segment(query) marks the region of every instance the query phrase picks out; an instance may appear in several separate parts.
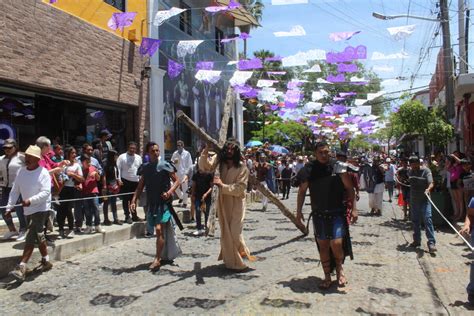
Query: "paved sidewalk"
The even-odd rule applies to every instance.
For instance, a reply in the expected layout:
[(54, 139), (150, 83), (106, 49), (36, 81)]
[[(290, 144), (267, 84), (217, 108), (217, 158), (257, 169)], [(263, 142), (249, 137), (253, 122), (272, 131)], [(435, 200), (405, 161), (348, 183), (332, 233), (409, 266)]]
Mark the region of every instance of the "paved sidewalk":
[[(402, 212), (394, 205), (385, 203), (382, 217), (369, 217), (367, 210), (367, 196), (362, 193), (360, 221), (351, 229), (355, 259), (346, 261), (345, 270), (350, 283), (345, 289), (322, 291), (317, 286), (323, 274), (313, 236), (301, 237), (298, 231), (272, 204), (266, 212), (260, 211), (260, 204), (250, 204), (244, 227), (245, 239), (252, 253), (258, 257), (258, 261), (250, 264), (251, 270), (244, 273), (230, 273), (217, 260), (220, 240), (216, 237), (193, 237), (191, 228), (177, 234), (184, 254), (171, 265), (165, 265), (159, 272), (152, 274), (147, 269), (154, 255), (155, 239), (141, 238), (120, 242), (83, 255), (77, 255), (64, 262), (57, 262), (51, 272), (34, 275), (21, 285), (13, 283), (8, 279), (3, 279), (3, 287), (0, 291), (0, 311), (4, 314), (118, 314), (215, 314), (219, 315), (240, 314), (417, 314), (423, 313), (458, 314), (473, 314), (464, 304), (466, 300), (465, 287), (468, 281), (468, 264), (473, 257), (452, 232), (437, 232), (439, 254), (432, 258), (426, 251), (426, 244), (418, 252), (406, 248), (411, 239), (409, 223), (401, 221)], [(285, 203), (294, 209), (296, 196), (294, 192)]]

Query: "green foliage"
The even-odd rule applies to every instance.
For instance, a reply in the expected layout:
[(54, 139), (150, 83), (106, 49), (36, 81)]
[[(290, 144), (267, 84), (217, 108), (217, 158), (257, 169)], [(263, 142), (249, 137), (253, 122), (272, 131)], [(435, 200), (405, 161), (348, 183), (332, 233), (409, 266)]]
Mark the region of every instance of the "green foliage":
[(293, 146), (299, 142), (304, 143), (308, 138), (312, 137), (312, 133), (311, 129), (304, 125), (294, 121), (288, 121), (284, 122), (276, 116), (271, 115), (265, 120), (270, 123), (263, 128), (256, 130), (252, 132), (253, 139), (260, 139), (258, 140), (268, 139), (271, 143), (280, 144), (284, 146)]
[(404, 134), (411, 135), (420, 135), (424, 136), (428, 143), (435, 144), (439, 146), (445, 146), (453, 136), (453, 128), (446, 120), (442, 112), (435, 110), (428, 110), (419, 100), (407, 100), (402, 105), (397, 113), (393, 113), (390, 117), (390, 124), (396, 137), (399, 137)]
[(355, 137), (354, 137), (349, 144), (349, 148), (353, 150), (359, 150), (366, 151), (370, 149), (372, 145), (367, 141), (367, 137), (363, 135), (359, 135)]

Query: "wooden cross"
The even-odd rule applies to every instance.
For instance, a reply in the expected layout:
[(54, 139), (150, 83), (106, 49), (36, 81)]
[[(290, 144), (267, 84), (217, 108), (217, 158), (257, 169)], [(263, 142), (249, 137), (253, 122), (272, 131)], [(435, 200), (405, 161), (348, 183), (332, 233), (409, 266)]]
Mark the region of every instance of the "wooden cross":
[[(235, 95), (231, 87), (229, 87), (226, 94), (226, 101), (224, 105), (223, 117), (222, 118), (218, 141), (217, 141), (211, 137), (181, 110), (177, 112), (177, 118), (185, 124), (202, 140), (213, 146), (217, 153), (221, 151), (226, 141), (229, 119), (232, 106), (235, 102)], [(249, 181), (252, 184), (278, 208), (305, 236), (308, 232), (306, 226), (297, 221), (295, 214), (288, 209), (271, 191), (260, 183), (254, 175), (249, 175)], [(208, 229), (208, 234), (212, 236), (214, 235), (215, 227), (215, 220), (216, 208), (218, 197), (218, 187), (214, 185), (211, 197), (212, 202), (209, 216)], [(218, 166), (215, 171), (218, 177), (219, 168)]]

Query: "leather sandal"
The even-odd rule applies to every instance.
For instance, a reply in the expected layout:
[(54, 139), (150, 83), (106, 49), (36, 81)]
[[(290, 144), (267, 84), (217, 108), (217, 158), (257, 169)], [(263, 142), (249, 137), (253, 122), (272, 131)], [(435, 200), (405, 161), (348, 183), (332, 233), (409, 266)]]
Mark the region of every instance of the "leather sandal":
[(330, 270), (331, 270), (330, 260), (323, 262), (320, 263), (322, 264), (325, 278), (321, 282), (318, 286), (320, 289), (325, 290), (329, 289), (331, 287), (332, 283)]

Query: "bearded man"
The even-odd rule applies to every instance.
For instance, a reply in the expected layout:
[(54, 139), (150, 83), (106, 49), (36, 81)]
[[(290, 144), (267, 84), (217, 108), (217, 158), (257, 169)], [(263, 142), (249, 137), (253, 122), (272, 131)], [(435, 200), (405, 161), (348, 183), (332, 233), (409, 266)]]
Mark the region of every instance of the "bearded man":
[(207, 145), (201, 153), (199, 161), (199, 169), (208, 172), (213, 172), (219, 167), (220, 177), (214, 177), (213, 184), (219, 186), (219, 194), (216, 207), (219, 220), (221, 235), (220, 241), (221, 249), (218, 260), (223, 260), (226, 267), (229, 269), (240, 271), (248, 268), (241, 258), (245, 257), (251, 260), (250, 252), (246, 245), (242, 235), (243, 223), (245, 215), (245, 195), (249, 174), (246, 164), (242, 162), (242, 157), (239, 142), (230, 137), (225, 144), (222, 150), (218, 156), (209, 157)]

